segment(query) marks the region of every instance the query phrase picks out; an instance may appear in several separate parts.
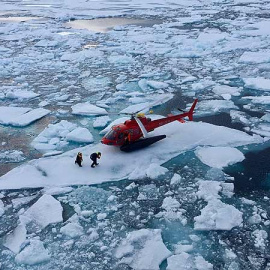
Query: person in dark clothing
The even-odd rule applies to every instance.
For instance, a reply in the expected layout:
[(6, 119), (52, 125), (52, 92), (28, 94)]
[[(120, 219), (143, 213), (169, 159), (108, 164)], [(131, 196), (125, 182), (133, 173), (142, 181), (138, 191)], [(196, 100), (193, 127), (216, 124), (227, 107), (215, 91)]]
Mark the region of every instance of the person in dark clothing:
[(96, 153), (92, 153), (90, 156), (90, 158), (93, 162), (91, 165), (92, 169), (93, 168), (100, 163), (97, 163), (97, 159), (100, 159), (101, 157), (101, 153), (99, 152)]
[(78, 152), (75, 162), (75, 164), (78, 164), (80, 168), (81, 166), (82, 168), (81, 162), (82, 164), (83, 158), (82, 157), (82, 153), (80, 152)]

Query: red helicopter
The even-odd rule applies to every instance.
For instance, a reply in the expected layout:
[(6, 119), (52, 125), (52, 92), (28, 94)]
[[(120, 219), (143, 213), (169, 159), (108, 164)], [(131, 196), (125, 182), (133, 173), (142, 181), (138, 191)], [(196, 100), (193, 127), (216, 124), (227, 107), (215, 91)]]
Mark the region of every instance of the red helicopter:
[(111, 129), (101, 140), (102, 144), (120, 146), (120, 150), (125, 152), (129, 152), (145, 147), (163, 139), (166, 138), (166, 135), (160, 135), (156, 136), (148, 137), (148, 133), (159, 127), (167, 124), (176, 120), (182, 123), (186, 122), (182, 119), (187, 116), (191, 122), (193, 119), (193, 115), (195, 107), (199, 99), (195, 99), (189, 111), (181, 114), (175, 115), (168, 115), (168, 117), (155, 120), (151, 120), (151, 118), (145, 117), (145, 115), (137, 112), (132, 114), (130, 120), (126, 120), (123, 124), (114, 125)]

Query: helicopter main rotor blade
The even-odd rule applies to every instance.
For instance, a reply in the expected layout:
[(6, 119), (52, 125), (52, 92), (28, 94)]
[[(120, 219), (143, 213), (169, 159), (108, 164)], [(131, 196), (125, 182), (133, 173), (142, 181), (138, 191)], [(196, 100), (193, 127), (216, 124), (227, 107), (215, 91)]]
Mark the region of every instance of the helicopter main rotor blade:
[(148, 137), (148, 133), (145, 128), (143, 124), (142, 123), (139, 118), (135, 117), (134, 117), (136, 121), (142, 132), (144, 138)]

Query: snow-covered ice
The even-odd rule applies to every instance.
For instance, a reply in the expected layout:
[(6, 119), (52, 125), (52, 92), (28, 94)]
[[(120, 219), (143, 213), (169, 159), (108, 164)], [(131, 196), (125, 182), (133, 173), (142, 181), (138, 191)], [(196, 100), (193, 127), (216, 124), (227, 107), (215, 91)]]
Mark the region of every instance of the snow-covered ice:
[(49, 225), (50, 224), (61, 222), (63, 221), (62, 214), (63, 209), (59, 201), (58, 201), (50, 195), (46, 194), (39, 198), (37, 202), (35, 203), (20, 216), (20, 219), (23, 224), (28, 224), (29, 222), (33, 222), (35, 223), (42, 229)]
[[(16, 168), (0, 178), (0, 189), (11, 188), (55, 186), (55, 182), (60, 186), (76, 184), (81, 184), (98, 183), (106, 181), (119, 180), (127, 177), (140, 167), (140, 171), (144, 173), (148, 172), (148, 176), (153, 178), (157, 177), (156, 172), (160, 175), (165, 173), (166, 168), (158, 167), (158, 165), (163, 163), (184, 151), (191, 150), (199, 146), (211, 145), (216, 147), (219, 146), (229, 145), (233, 147), (262, 142), (263, 139), (259, 136), (250, 136), (243, 132), (224, 127), (199, 122), (197, 123), (193, 122), (182, 124), (174, 122), (162, 127), (153, 132), (155, 134), (166, 134), (167, 138), (161, 142), (140, 151), (128, 154), (121, 152), (118, 148), (99, 144), (70, 151), (55, 157), (42, 158)], [(80, 168), (74, 165), (74, 160), (78, 151), (82, 152), (84, 156), (88, 156), (93, 152), (100, 151), (102, 154), (99, 167), (94, 170), (89, 166), (84, 166)], [(23, 173), (25, 181), (19, 181), (17, 177)], [(156, 168), (161, 168), (163, 172), (159, 172)], [(143, 153), (144, 159), (139, 158)]]
[(204, 147), (202, 148), (198, 148), (195, 152), (198, 158), (205, 164), (212, 167), (217, 168), (222, 168), (244, 160), (244, 156), (241, 151), (235, 148), (229, 147)]
[(222, 202), (218, 199), (214, 199), (209, 201), (207, 205), (201, 211), (201, 215), (194, 218), (195, 223), (193, 228), (196, 230), (230, 230), (234, 227), (241, 225), (243, 221), (242, 216), (243, 213), (238, 210), (234, 206), (226, 204)]
[(23, 249), (17, 256), (16, 254), (15, 260), (18, 264), (33, 265), (45, 262), (49, 260), (50, 258), (50, 256), (47, 250), (45, 249), (43, 244), (42, 241), (38, 240), (30, 240), (30, 244)]
[(127, 264), (134, 269), (157, 270), (162, 261), (171, 255), (171, 253), (166, 247), (163, 242), (161, 234), (161, 230), (155, 229), (142, 229), (140, 230), (131, 232), (127, 236), (118, 246), (115, 251), (115, 257), (122, 260), (120, 261)]
[(46, 109), (40, 108), (34, 109), (19, 107), (9, 107), (1, 106), (0, 109), (0, 124), (7, 125), (17, 126), (21, 127), (26, 126), (50, 113), (50, 111)]

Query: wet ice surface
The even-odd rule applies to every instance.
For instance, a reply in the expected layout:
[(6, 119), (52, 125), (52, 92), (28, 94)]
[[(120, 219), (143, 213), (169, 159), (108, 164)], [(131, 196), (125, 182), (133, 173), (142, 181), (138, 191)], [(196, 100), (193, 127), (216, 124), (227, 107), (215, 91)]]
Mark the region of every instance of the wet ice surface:
[[(269, 98), (269, 1), (255, 3), (239, 0), (228, 2), (147, 0), (119, 1), (55, 1), (6, 1), (1, 1), (0, 26), (0, 123), (0, 170), (2, 175), (15, 166), (22, 165), (0, 179), (1, 187), (15, 188), (13, 191), (2, 190), (0, 194), (1, 268), (6, 269), (196, 269), (270, 269), (269, 260), (269, 142), (270, 133)], [(184, 125), (177, 123), (159, 131), (167, 134), (168, 138), (158, 145), (126, 157), (116, 149), (97, 144), (109, 124), (122, 122), (127, 119), (106, 113), (142, 108), (151, 102), (156, 114), (163, 115), (189, 107), (194, 97), (200, 98), (195, 119), (210, 123), (191, 123)], [(98, 170), (91, 170), (88, 158), (90, 153), (101, 147), (103, 155)], [(83, 168), (75, 167), (74, 159), (79, 146), (85, 155)], [(26, 186), (47, 188), (15, 190)], [(27, 163), (43, 154), (48, 157)], [(69, 27), (82, 22), (86, 27)], [(62, 156), (50, 157), (64, 152)]]

